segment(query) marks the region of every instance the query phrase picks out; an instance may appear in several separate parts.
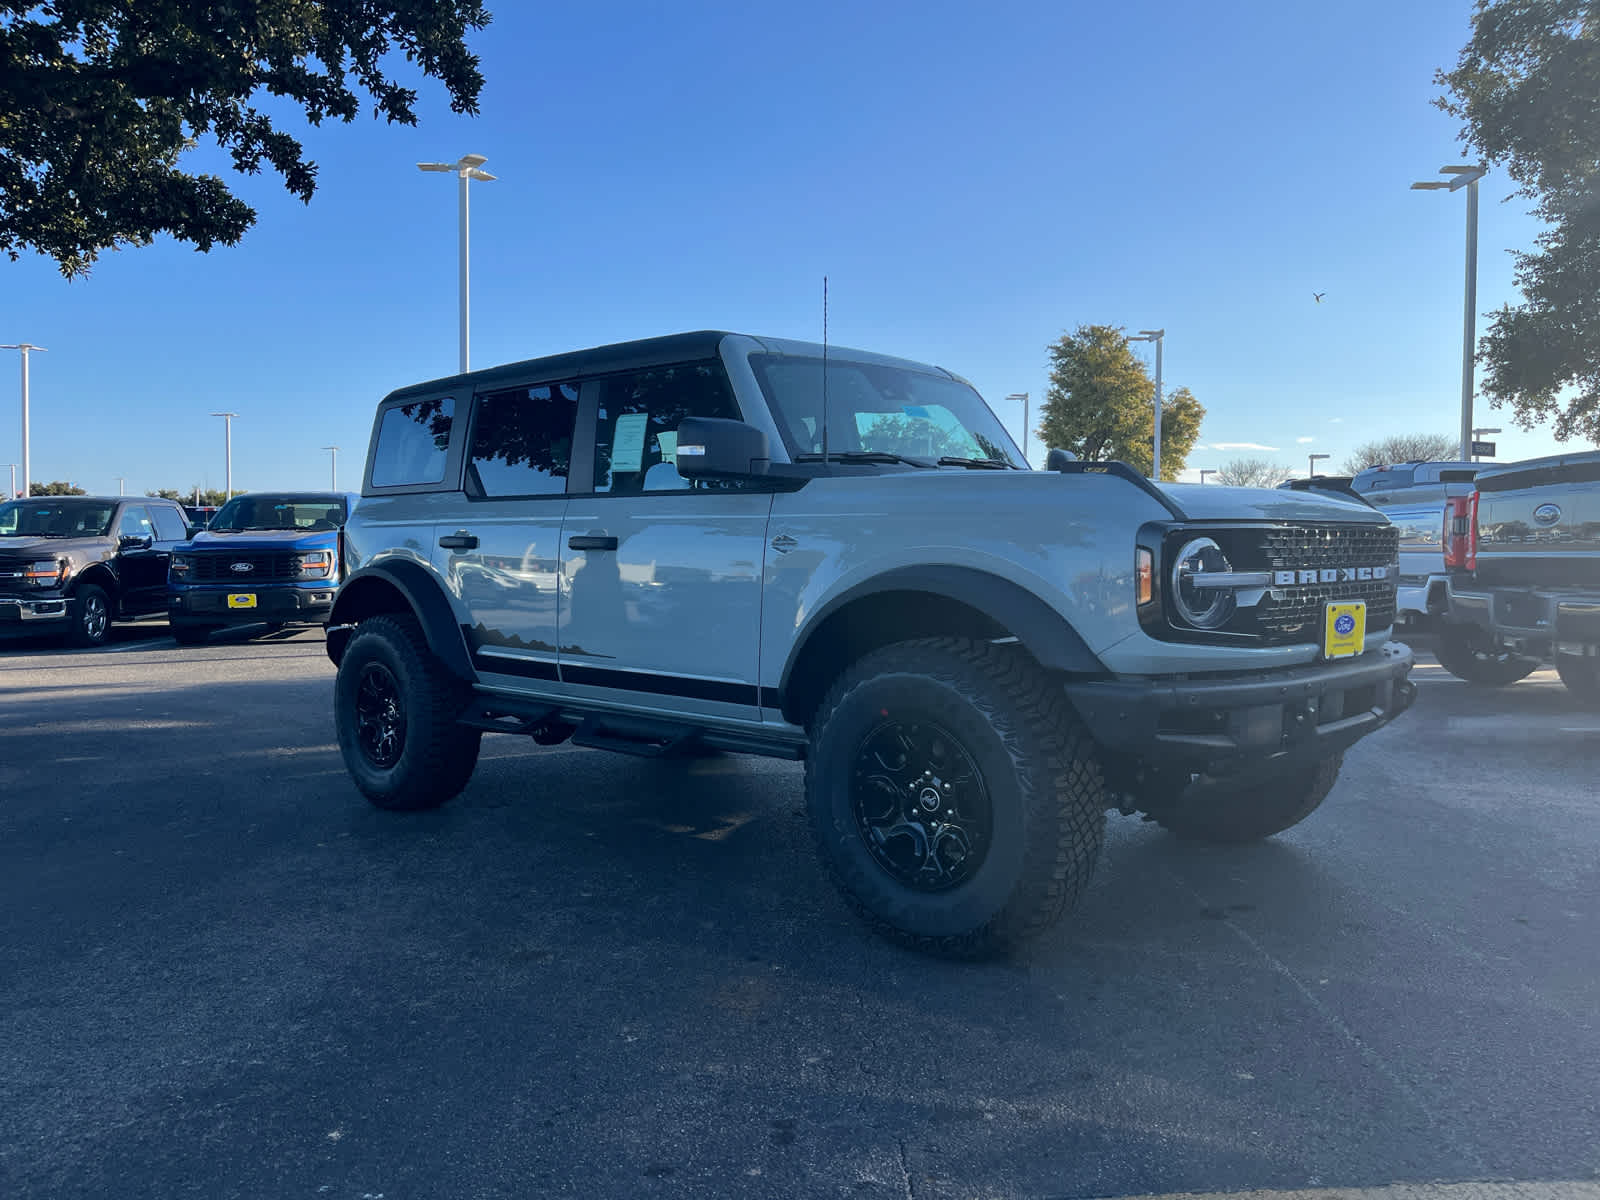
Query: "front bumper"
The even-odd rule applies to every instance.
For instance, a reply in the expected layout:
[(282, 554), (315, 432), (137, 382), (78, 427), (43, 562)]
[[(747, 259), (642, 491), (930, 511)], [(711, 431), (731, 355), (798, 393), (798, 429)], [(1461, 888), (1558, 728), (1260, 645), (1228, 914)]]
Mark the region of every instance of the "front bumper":
[(60, 595), (53, 597), (32, 597), (0, 596), (0, 636), (41, 633), (54, 626), (67, 624), (70, 618), (70, 601)]
[(1496, 644), (1529, 656), (1548, 657), (1554, 653), (1593, 654), (1591, 647), (1600, 647), (1600, 595), (1591, 590), (1494, 589), (1463, 590), (1452, 585), (1447, 619), (1454, 624), (1474, 625), (1491, 636)]
[[(327, 581), (308, 586), (282, 586), (233, 589), (190, 588), (168, 591), (168, 620), (174, 624), (211, 627), (226, 625), (258, 624), (262, 622), (324, 624), (331, 612), (336, 587)], [(228, 596), (246, 594), (255, 596), (255, 606), (248, 608), (231, 608), (228, 603)]]
[(1407, 678), (1415, 660), (1409, 646), (1392, 642), (1349, 660), (1227, 676), (1163, 678), (1138, 677), (1068, 683), (1064, 689), (1099, 746), (1146, 761), (1198, 769), (1221, 762), (1295, 754), (1317, 759), (1343, 750), (1393, 719), (1412, 705), (1417, 689)]

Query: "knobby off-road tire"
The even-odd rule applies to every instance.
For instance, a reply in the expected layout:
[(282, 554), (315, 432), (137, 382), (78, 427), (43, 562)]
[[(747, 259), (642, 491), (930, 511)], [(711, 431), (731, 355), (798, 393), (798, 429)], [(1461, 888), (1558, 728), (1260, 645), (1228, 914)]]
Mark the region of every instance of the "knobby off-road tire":
[(995, 954), (1044, 931), (1074, 905), (1091, 877), (1103, 839), (1105, 820), (1101, 778), (1092, 743), (1056, 685), (1025, 656), (1011, 649), (949, 637), (900, 643), (871, 652), (848, 668), (834, 684), (812, 719), (806, 773), (807, 804), (820, 856), (848, 903), (876, 932), (904, 945), (953, 957), (974, 958)]
[(104, 645), (109, 638), (112, 616), (111, 600), (107, 592), (96, 584), (83, 584), (77, 589), (69, 606), (71, 617), (67, 638), (73, 647), (94, 648)]
[(1557, 671), (1563, 684), (1575, 697), (1589, 705), (1600, 705), (1600, 657), (1559, 654), (1556, 658)]
[(1263, 768), (1217, 777), (1202, 774), (1187, 786), (1171, 788), (1145, 810), (1146, 815), (1183, 839), (1236, 845), (1261, 840), (1297, 825), (1317, 809), (1336, 783), (1343, 759), (1342, 751), (1309, 764), (1303, 762), (1293, 767)]
[(429, 651), (419, 625), (410, 616), (386, 615), (363, 620), (351, 637), (341, 661), (335, 684), (335, 719), (337, 738), (346, 767), (359, 790), (377, 807), (393, 810), (418, 810), (436, 808), (462, 791), (476, 766), (482, 733), (456, 723), (471, 690), (448, 672)]
[(1509, 685), (1520, 680), (1538, 668), (1540, 661), (1519, 656), (1493, 646), (1486, 635), (1469, 626), (1458, 624), (1443, 624), (1440, 629), (1435, 650), (1439, 662), (1452, 674), (1472, 684), (1496, 687)]

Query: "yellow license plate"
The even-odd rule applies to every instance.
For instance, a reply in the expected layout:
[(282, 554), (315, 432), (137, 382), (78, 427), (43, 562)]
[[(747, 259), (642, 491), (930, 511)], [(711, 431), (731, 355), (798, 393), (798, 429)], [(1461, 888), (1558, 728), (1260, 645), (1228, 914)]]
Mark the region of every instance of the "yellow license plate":
[(254, 609), (257, 605), (257, 598), (255, 594), (228, 594), (227, 599), (227, 606), (231, 609)]
[(1366, 602), (1334, 602), (1326, 604), (1325, 615), (1324, 658), (1331, 659), (1346, 657), (1360, 654), (1364, 650)]

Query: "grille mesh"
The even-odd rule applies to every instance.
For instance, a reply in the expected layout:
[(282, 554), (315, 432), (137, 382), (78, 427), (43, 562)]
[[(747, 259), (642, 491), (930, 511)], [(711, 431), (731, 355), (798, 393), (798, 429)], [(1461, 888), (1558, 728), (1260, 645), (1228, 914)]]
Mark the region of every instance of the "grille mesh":
[(1388, 565), (1396, 561), (1398, 553), (1399, 532), (1394, 526), (1292, 526), (1262, 531), (1260, 552), (1264, 557), (1263, 565), (1275, 570)]
[[(213, 582), (228, 581), (244, 584), (254, 581), (292, 579), (295, 574), (293, 555), (286, 553), (201, 553), (194, 556), (193, 579), (198, 582)], [(233, 571), (233, 564), (250, 562), (252, 570), (246, 571)]]

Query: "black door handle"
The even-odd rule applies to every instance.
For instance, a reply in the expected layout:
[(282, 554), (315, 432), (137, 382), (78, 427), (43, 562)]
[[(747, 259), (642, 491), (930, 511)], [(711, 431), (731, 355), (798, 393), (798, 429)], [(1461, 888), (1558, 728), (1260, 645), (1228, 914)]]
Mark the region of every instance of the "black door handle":
[(568, 548), (574, 550), (607, 550), (614, 551), (618, 549), (619, 543), (617, 536), (598, 536), (574, 535), (568, 539)]
[(442, 548), (454, 550), (467, 550), (476, 549), (479, 544), (478, 536), (464, 533), (442, 536), (438, 540), (438, 545)]

